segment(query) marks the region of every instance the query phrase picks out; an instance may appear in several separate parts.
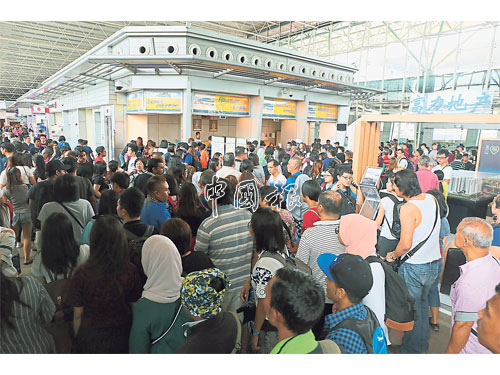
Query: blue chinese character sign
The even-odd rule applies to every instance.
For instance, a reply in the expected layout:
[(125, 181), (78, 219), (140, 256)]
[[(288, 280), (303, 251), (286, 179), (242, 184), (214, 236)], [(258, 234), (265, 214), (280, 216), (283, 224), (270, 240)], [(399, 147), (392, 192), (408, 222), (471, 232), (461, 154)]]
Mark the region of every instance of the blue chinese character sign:
[(484, 90), (479, 91), (475, 90), (466, 90), (462, 91), (440, 92), (427, 93), (425, 94), (418, 93), (411, 96), (409, 110), (409, 114), (488, 114), (492, 113), (492, 92)]

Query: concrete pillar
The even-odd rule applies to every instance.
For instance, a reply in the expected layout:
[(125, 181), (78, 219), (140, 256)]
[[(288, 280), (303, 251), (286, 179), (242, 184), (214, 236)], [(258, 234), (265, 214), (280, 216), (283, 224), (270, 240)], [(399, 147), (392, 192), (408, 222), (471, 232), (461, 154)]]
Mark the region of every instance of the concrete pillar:
[[(260, 145), (262, 134), (262, 118), (264, 95), (264, 90), (260, 89), (259, 91), (259, 95), (253, 96), (250, 97), (250, 132), (250, 136), (247, 138), (257, 139)], [(238, 122), (236, 136), (241, 137), (238, 131)]]
[(297, 124), (296, 127), (296, 138), (300, 139), (302, 142), (306, 142), (307, 122), (308, 108), (309, 104), (309, 100), (307, 95), (305, 95), (304, 100), (297, 102), (296, 119)]
[(183, 113), (181, 117), (181, 125), (180, 137), (183, 142), (187, 142), (191, 136), (192, 126), (192, 99), (191, 82), (189, 79), (186, 84), (186, 88), (183, 93)]
[(83, 139), (87, 139), (87, 126), (86, 109), (78, 109), (78, 113), (79, 133), (79, 138)]

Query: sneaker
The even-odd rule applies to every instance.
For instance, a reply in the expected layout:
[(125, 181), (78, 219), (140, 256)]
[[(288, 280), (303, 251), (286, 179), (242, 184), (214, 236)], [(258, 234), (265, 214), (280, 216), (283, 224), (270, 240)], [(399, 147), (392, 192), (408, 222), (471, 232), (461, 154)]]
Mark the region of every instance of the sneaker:
[(16, 246), (16, 248), (22, 248), (23, 246), (23, 244), (21, 243), (17, 243)]

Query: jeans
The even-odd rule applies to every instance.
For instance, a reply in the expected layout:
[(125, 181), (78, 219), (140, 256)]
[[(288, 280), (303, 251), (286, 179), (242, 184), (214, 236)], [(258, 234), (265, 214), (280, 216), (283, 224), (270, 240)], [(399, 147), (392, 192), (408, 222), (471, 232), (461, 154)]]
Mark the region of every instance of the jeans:
[(413, 331), (405, 332), (401, 348), (403, 353), (409, 353), (422, 354), (427, 352), (429, 346), (430, 328), (428, 321), (429, 311), (429, 304), (428, 299), (432, 288), (439, 276), (440, 269), (438, 261), (433, 263), (415, 264), (403, 263), (399, 269), (399, 274), (404, 280), (408, 288), (409, 293), (416, 300), (415, 305), (416, 314)]
[[(439, 286), (439, 280), (440, 278), (438, 273), (438, 276), (435, 281), (431, 288), (428, 299), (429, 305), (431, 307), (440, 307)], [(441, 260), (438, 262), (439, 266), (439, 272), (441, 272), (443, 260), (441, 257)]]

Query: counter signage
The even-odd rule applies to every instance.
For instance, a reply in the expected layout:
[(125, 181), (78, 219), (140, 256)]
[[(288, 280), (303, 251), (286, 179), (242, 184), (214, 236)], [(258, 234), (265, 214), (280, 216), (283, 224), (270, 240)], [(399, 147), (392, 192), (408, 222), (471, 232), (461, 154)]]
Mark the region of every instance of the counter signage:
[(225, 141), (224, 137), (217, 137), (213, 136), (212, 139), (211, 146), (212, 144), (212, 155), (216, 153), (217, 152), (221, 153), (223, 156), (225, 153)]
[(148, 90), (144, 92), (145, 112), (153, 112), (170, 113), (175, 114), (182, 113), (182, 91), (168, 91), (164, 90), (160, 91), (150, 91)]
[(492, 113), (492, 92), (483, 90), (479, 91), (475, 90), (460, 90), (462, 91), (438, 92), (422, 94), (413, 94), (410, 100), (409, 113), (414, 114), (487, 114)]
[(240, 96), (231, 96), (225, 95), (196, 93), (193, 96), (193, 113), (198, 114), (226, 115), (245, 116), (249, 116), (249, 98)]
[(500, 139), (481, 139), (480, 141), (479, 148), (477, 164), (477, 172), (500, 173)]
[(338, 107), (333, 105), (328, 105), (316, 103), (310, 103), (308, 107), (308, 113), (307, 118), (310, 120), (318, 120), (328, 122), (336, 122), (338, 113)]
[(264, 99), (263, 108), (263, 112), (262, 116), (268, 118), (275, 118), (296, 119), (296, 101), (273, 100), (269, 99)]
[(131, 92), (127, 94), (127, 113), (129, 113), (142, 112), (144, 107), (143, 92), (144, 91), (134, 91), (136, 92)]

